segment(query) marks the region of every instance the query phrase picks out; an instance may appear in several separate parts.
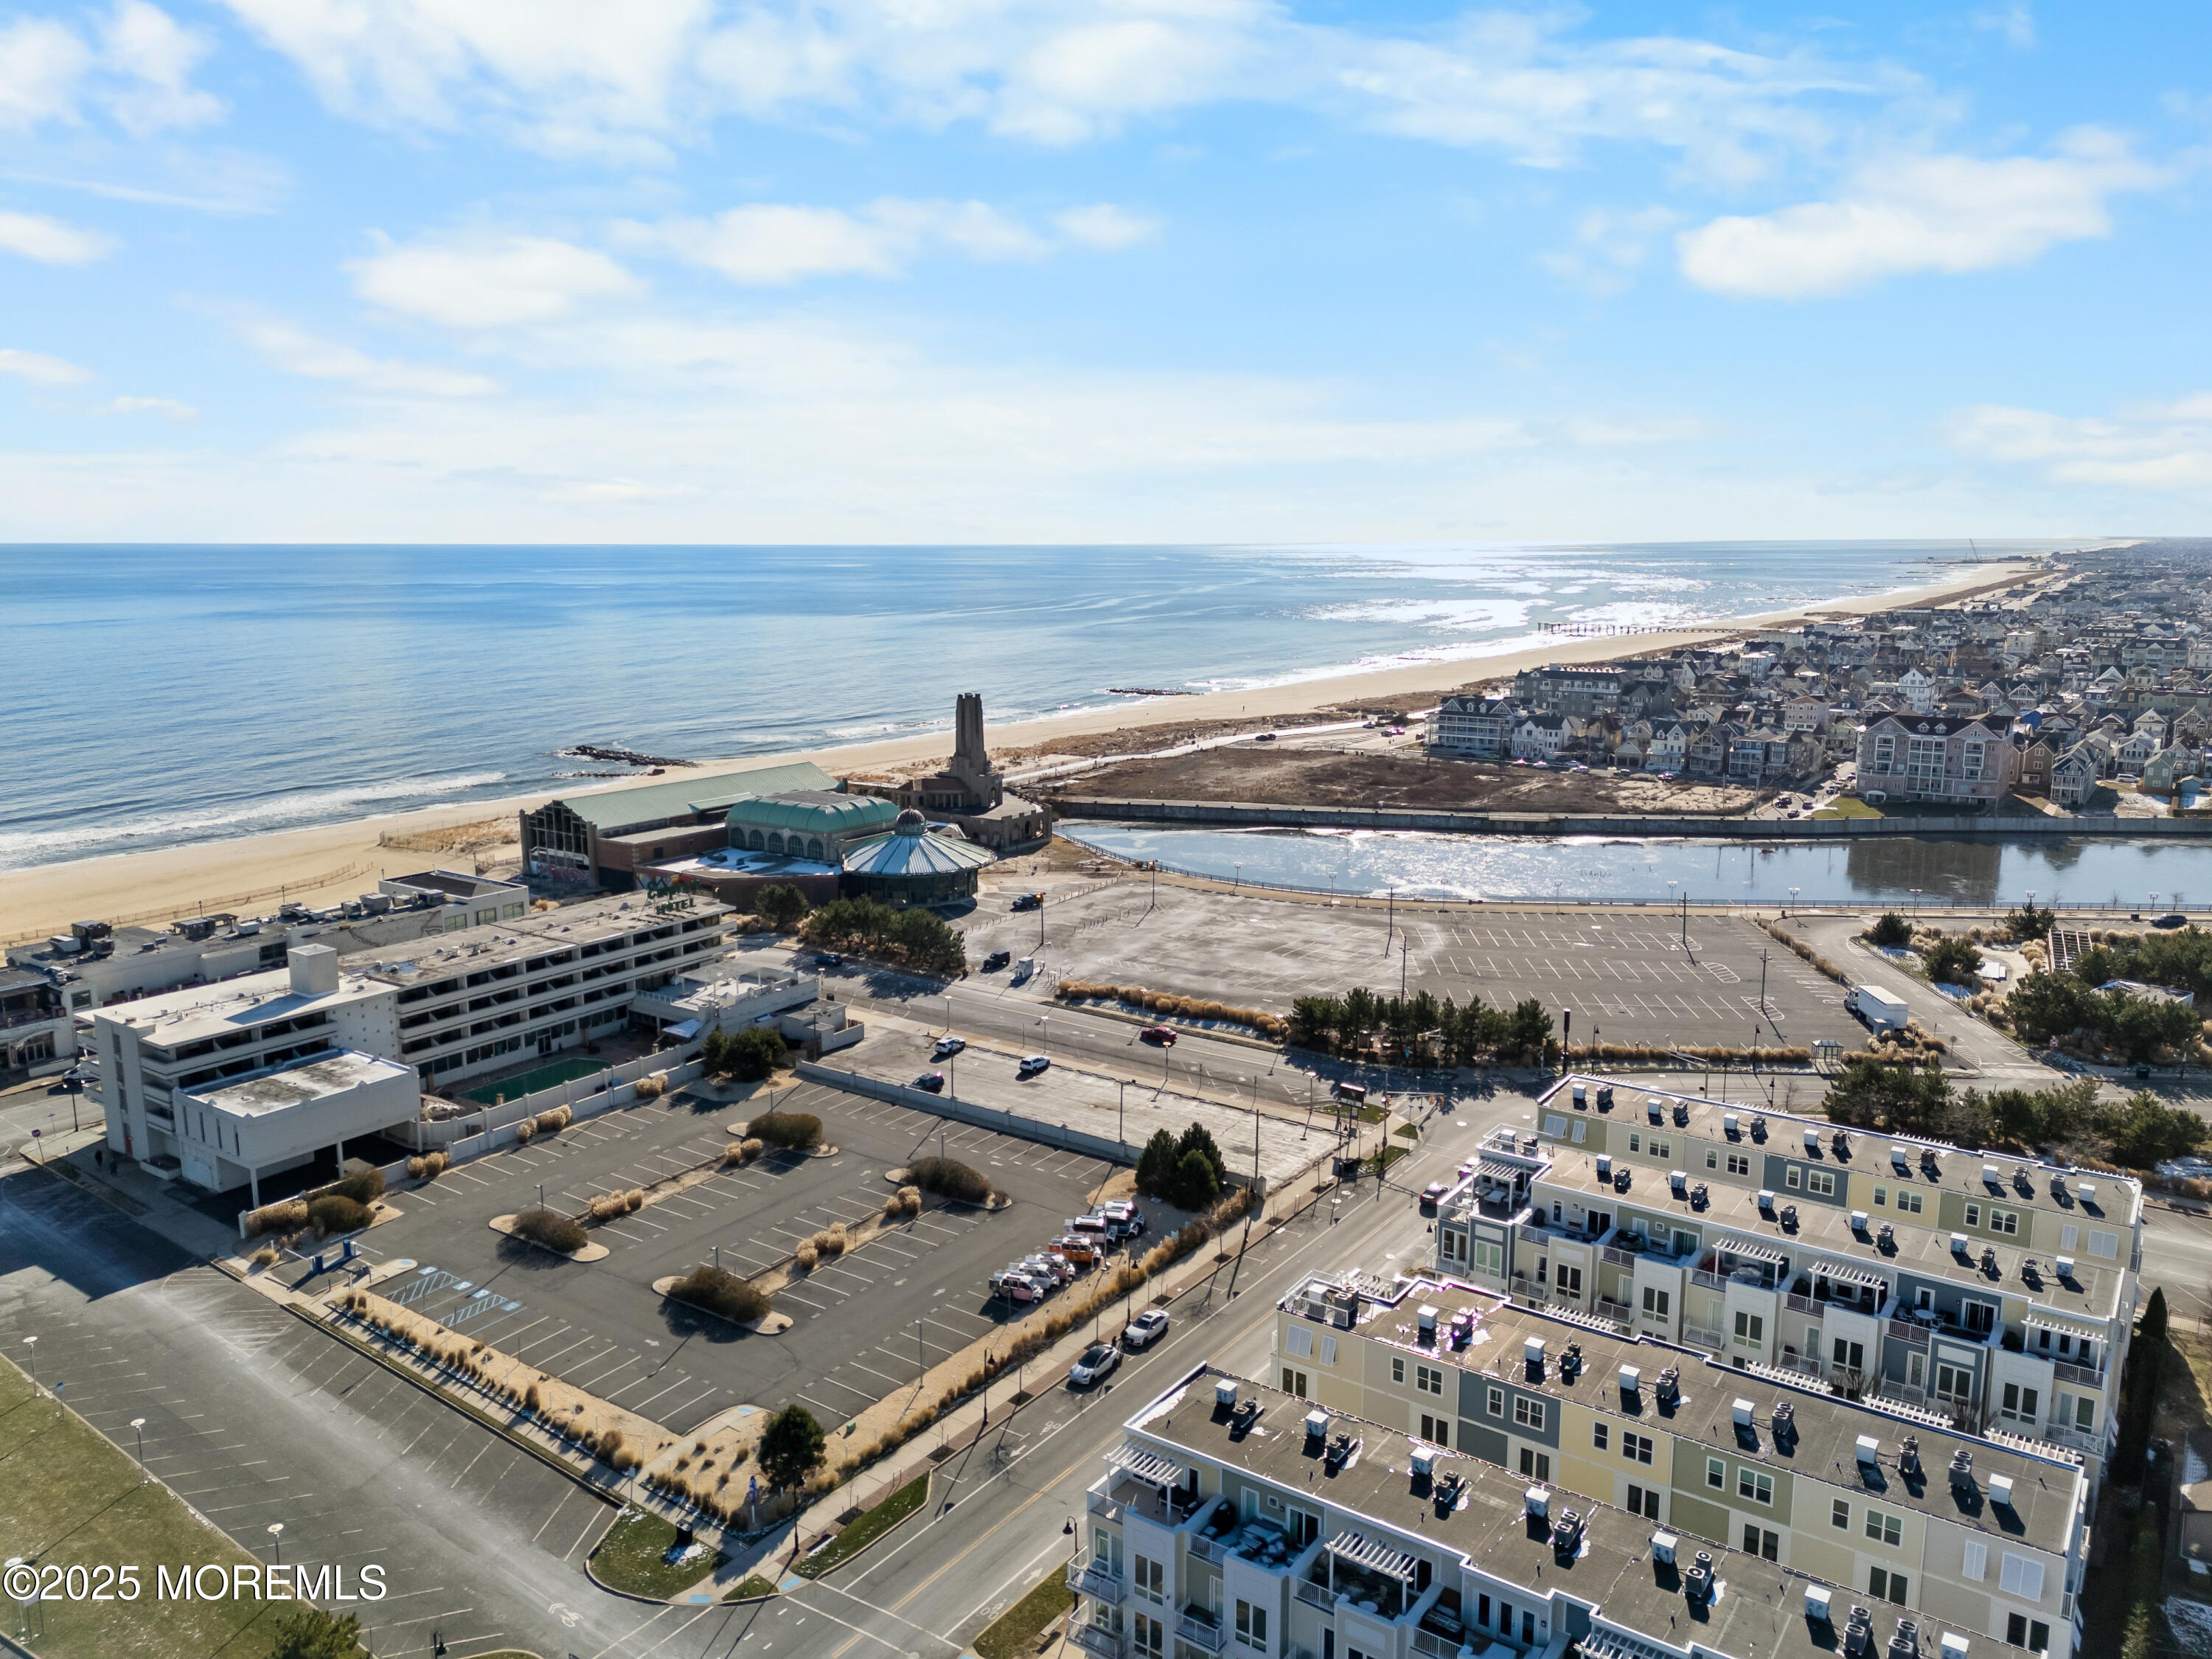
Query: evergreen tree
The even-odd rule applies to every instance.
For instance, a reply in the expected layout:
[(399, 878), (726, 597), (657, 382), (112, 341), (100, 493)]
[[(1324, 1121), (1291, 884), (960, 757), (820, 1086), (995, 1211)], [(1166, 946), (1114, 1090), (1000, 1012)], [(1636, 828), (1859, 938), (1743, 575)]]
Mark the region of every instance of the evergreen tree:
[(761, 1467), (774, 1489), (785, 1490), (799, 1486), (823, 1460), (826, 1437), (819, 1423), (804, 1407), (793, 1402), (777, 1413), (763, 1431), (757, 1450)]
[(1225, 1161), (1210, 1133), (1200, 1123), (1193, 1121), (1176, 1144), (1179, 1161), (1195, 1152), (1204, 1158), (1213, 1171), (1215, 1187), (1218, 1187), (1226, 1172)]
[(1163, 1128), (1156, 1131), (1146, 1146), (1136, 1165), (1135, 1180), (1139, 1194), (1165, 1200), (1173, 1185), (1180, 1153), (1173, 1133)]
[(1170, 1202), (1177, 1207), (1194, 1213), (1209, 1208), (1220, 1190), (1219, 1170), (1202, 1152), (1194, 1148), (1183, 1153), (1176, 1169)]

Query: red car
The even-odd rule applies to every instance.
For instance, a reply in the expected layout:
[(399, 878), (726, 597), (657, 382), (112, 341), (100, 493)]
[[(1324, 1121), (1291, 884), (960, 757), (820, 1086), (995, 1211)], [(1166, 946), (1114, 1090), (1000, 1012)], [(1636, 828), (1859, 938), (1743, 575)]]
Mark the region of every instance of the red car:
[(1155, 1025), (1143, 1029), (1139, 1035), (1142, 1040), (1158, 1046), (1171, 1046), (1176, 1042), (1176, 1033), (1174, 1029), (1164, 1025)]

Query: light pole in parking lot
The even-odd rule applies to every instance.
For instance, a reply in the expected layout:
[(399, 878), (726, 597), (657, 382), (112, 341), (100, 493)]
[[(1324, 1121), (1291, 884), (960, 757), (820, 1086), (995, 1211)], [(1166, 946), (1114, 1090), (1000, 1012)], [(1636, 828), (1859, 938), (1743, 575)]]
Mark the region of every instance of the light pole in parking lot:
[(283, 1522), (276, 1522), (269, 1525), (267, 1530), (272, 1540), (272, 1565), (281, 1565), (281, 1534), (283, 1529)]
[(1119, 1080), (1117, 1084), (1119, 1093), (1117, 1103), (1117, 1146), (1126, 1146), (1126, 1140), (1123, 1127), (1126, 1103), (1126, 1090), (1128, 1085), (1128, 1080)]
[(130, 1421), (137, 1437), (137, 1456), (142, 1467), (142, 1485), (148, 1478), (143, 1464), (143, 1431), (145, 1419), (139, 1417)]
[(35, 1370), (35, 1347), (39, 1339), (36, 1335), (24, 1337), (24, 1345), (28, 1352), (27, 1368), (30, 1371), (33, 1385), (34, 1396), (39, 1393), (39, 1385)]

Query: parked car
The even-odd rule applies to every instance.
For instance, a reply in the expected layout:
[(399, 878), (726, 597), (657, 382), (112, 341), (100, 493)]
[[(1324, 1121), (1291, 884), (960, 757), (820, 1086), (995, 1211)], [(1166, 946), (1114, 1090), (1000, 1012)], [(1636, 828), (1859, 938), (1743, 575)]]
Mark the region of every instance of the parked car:
[(1051, 1062), (1048, 1057), (1042, 1054), (1033, 1054), (1021, 1058), (1018, 1066), (1018, 1078), (1024, 1079), (1033, 1078), (1049, 1067)]
[(1111, 1226), (1103, 1215), (1095, 1213), (1071, 1218), (1064, 1224), (1067, 1233), (1087, 1236), (1102, 1240), (1110, 1237), (1112, 1233)]
[(1034, 910), (1042, 907), (1044, 896), (1040, 891), (1016, 896), (1010, 908), (1016, 913)]
[(811, 960), (814, 965), (823, 967), (838, 967), (843, 965), (843, 958), (838, 954), (828, 952), (821, 952), (814, 955)]
[(1170, 1316), (1166, 1310), (1154, 1308), (1139, 1314), (1124, 1330), (1121, 1340), (1124, 1346), (1133, 1352), (1149, 1346), (1167, 1331), (1170, 1326)]
[(1010, 1267), (994, 1275), (990, 1282), (993, 1294), (1012, 1304), (1025, 1304), (1042, 1300), (1044, 1287), (1030, 1275)]
[(1419, 1208), (1423, 1213), (1434, 1214), (1437, 1211), (1442, 1199), (1449, 1189), (1445, 1182), (1431, 1182), (1423, 1189), (1419, 1200)]
[(995, 951), (987, 955), (982, 965), (982, 972), (994, 972), (1006, 966), (1011, 961), (1010, 952), (1004, 951)]
[(920, 1074), (914, 1081), (911, 1086), (933, 1094), (941, 1093), (945, 1088), (945, 1079), (944, 1073), (933, 1071)]
[(1173, 1028), (1162, 1024), (1157, 1024), (1142, 1029), (1139, 1034), (1141, 1040), (1157, 1046), (1167, 1047), (1173, 1046), (1176, 1040), (1176, 1032)]
[(1095, 1264), (1099, 1258), (1097, 1242), (1095, 1237), (1081, 1234), (1070, 1233), (1063, 1235), (1055, 1240), (1052, 1247), (1053, 1250), (1079, 1267), (1087, 1267)]
[(1048, 1253), (1042, 1252), (1024, 1258), (1018, 1265), (1025, 1272), (1044, 1275), (1055, 1285), (1066, 1284), (1074, 1277), (1075, 1269), (1072, 1262)]
[(1121, 1358), (1121, 1350), (1109, 1344), (1097, 1343), (1086, 1349), (1071, 1366), (1069, 1378), (1071, 1384), (1079, 1387), (1091, 1387), (1101, 1382), (1117, 1367)]
[(939, 1059), (947, 1058), (963, 1052), (968, 1045), (963, 1039), (948, 1036), (939, 1038), (933, 1047), (933, 1057)]
[(1146, 1222), (1142, 1212), (1133, 1201), (1126, 1200), (1109, 1200), (1100, 1206), (1099, 1212), (1111, 1225), (1118, 1229), (1122, 1236), (1133, 1237), (1142, 1234), (1146, 1229)]

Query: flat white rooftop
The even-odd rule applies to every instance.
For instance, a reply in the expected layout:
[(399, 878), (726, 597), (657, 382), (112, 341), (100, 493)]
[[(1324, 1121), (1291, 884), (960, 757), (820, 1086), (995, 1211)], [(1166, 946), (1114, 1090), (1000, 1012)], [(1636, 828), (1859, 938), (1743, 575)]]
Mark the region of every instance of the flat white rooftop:
[(390, 988), (358, 974), (342, 974), (337, 990), (313, 994), (294, 991), (289, 969), (278, 969), (215, 984), (164, 992), (95, 1011), (98, 1016), (127, 1022), (146, 1041), (166, 1047), (228, 1034), (245, 1028), (329, 1009), (389, 993)]
[(364, 1086), (402, 1079), (412, 1081), (414, 1074), (410, 1067), (356, 1051), (344, 1050), (325, 1057), (238, 1080), (191, 1097), (217, 1112), (251, 1119), (327, 1099)]

